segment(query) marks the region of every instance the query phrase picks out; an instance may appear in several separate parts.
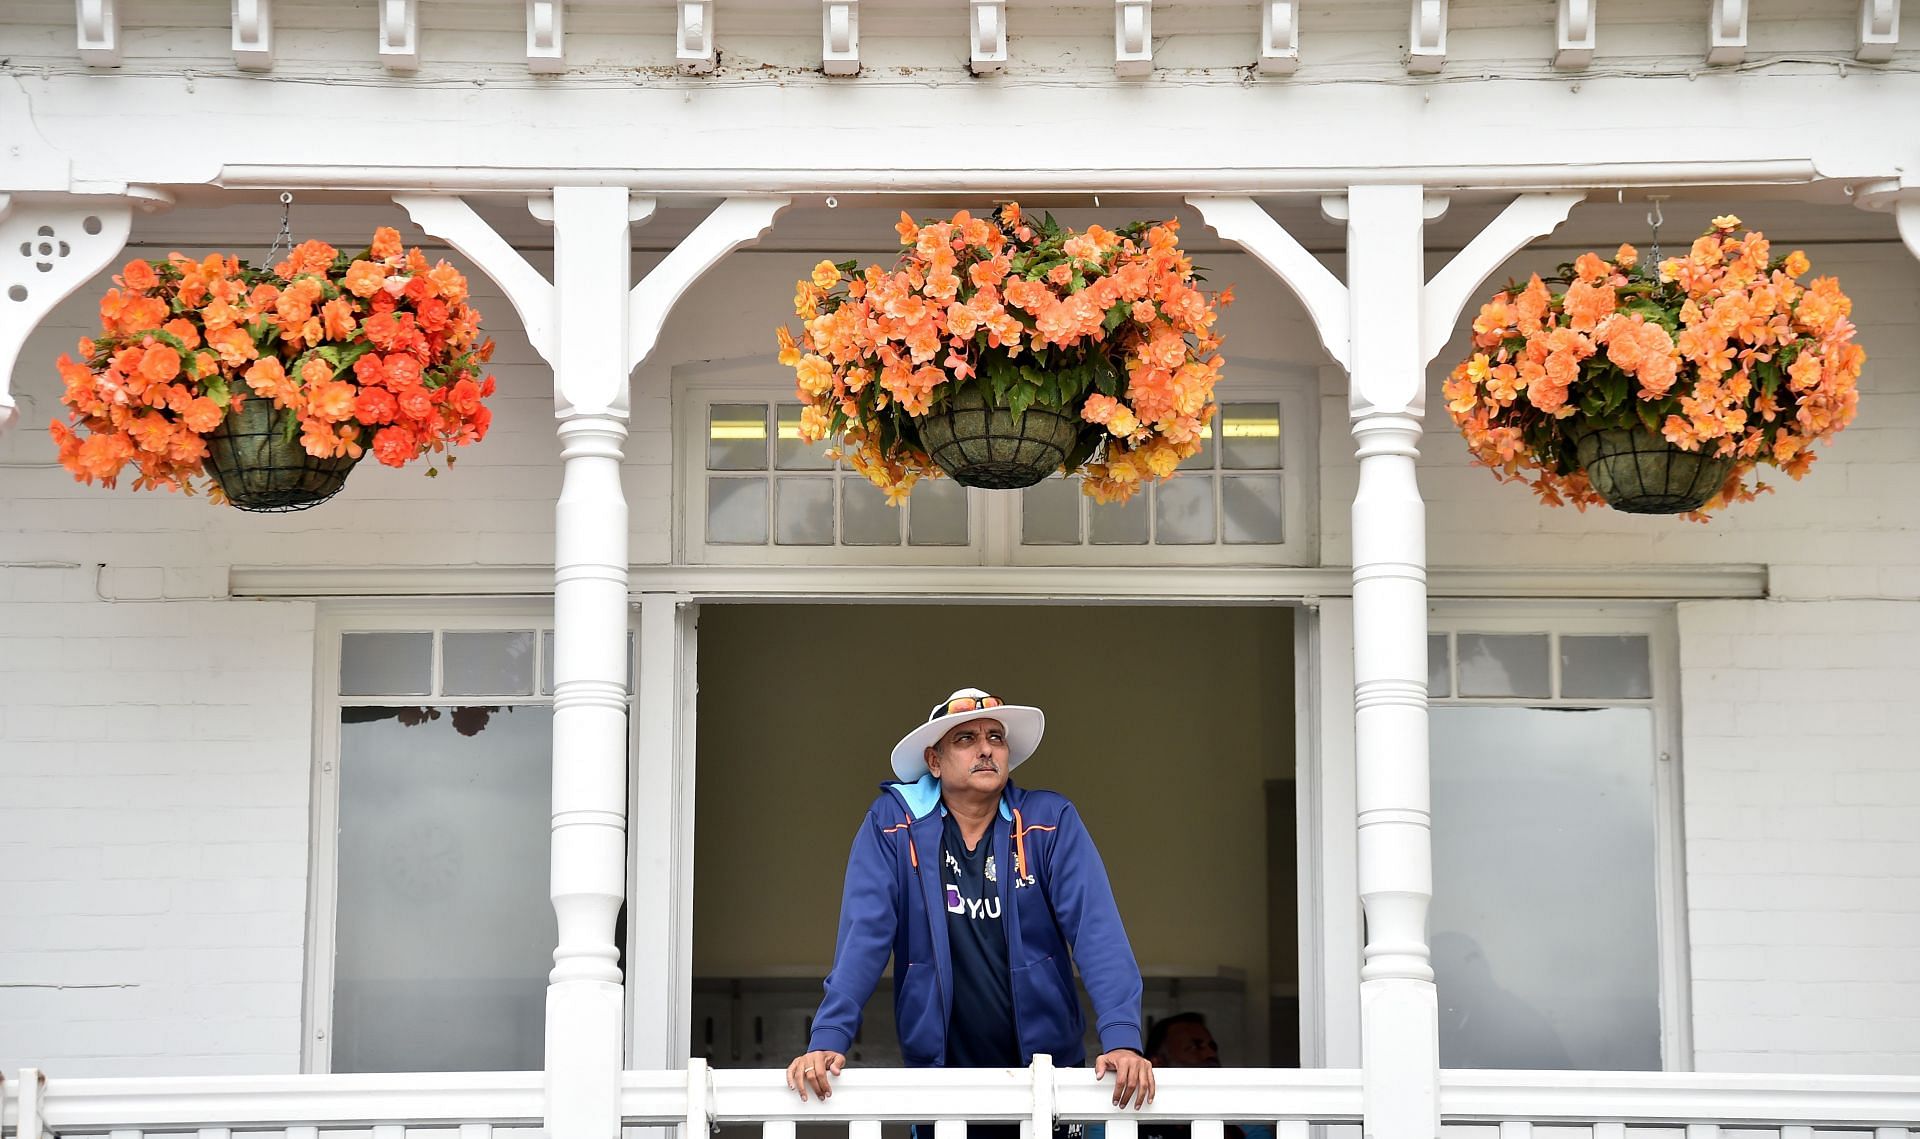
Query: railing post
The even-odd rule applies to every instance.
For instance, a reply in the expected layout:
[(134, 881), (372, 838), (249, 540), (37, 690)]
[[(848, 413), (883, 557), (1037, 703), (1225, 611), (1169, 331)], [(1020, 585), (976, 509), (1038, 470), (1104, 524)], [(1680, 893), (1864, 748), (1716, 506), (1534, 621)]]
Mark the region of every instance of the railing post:
[(16, 1122), (15, 1139), (41, 1139), (43, 1131), (42, 1112), (42, 1100), (45, 1087), (45, 1074), (36, 1068), (21, 1068), (17, 1093), (18, 1099)]
[(1055, 1068), (1049, 1054), (1035, 1054), (1030, 1065), (1033, 1097), (1031, 1128), (1028, 1139), (1050, 1139), (1055, 1124), (1056, 1106)]

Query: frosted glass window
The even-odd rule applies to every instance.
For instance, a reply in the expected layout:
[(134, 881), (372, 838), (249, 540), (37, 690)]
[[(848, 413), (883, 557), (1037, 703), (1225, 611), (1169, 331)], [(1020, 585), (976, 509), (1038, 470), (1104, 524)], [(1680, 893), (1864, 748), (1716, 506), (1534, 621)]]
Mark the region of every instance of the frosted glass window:
[[(542, 695), (553, 695), (555, 688), (555, 664), (554, 633), (551, 629), (542, 631), (541, 637), (543, 664), (543, 680), (541, 690)], [(627, 636), (626, 662), (627, 666), (627, 689), (630, 695), (635, 689), (636, 658), (634, 633), (630, 630)]]
[(833, 442), (827, 439), (810, 445), (802, 441), (800, 435), (801, 404), (779, 404), (775, 448), (775, 461), (777, 468), (785, 470), (827, 470), (833, 468), (833, 460), (826, 456)]
[(1180, 475), (1153, 488), (1156, 513), (1156, 543), (1160, 545), (1193, 544), (1212, 544), (1215, 540), (1215, 516), (1214, 485), (1212, 479)]
[(716, 404), (709, 407), (707, 457), (707, 470), (765, 470), (768, 464), (768, 408), (762, 404)]
[(1278, 403), (1231, 403), (1222, 405), (1220, 433), (1221, 466), (1228, 469), (1279, 469), (1282, 465), (1280, 410)]
[(1656, 883), (1655, 748), (1651, 708), (1557, 709), (1453, 706), (1431, 710), (1434, 895), (1429, 928), (1440, 1006), (1440, 1059), (1445, 1068), (1657, 1070), (1662, 1066)]
[(776, 542), (781, 545), (831, 545), (834, 540), (834, 484), (830, 478), (782, 478), (777, 480)]
[(707, 481), (707, 542), (714, 544), (738, 544), (763, 545), (767, 542), (768, 522), (768, 484), (761, 478), (711, 477)]
[(1088, 517), (1091, 542), (1096, 545), (1146, 545), (1150, 539), (1151, 511), (1151, 492), (1143, 490), (1126, 502), (1101, 504), (1089, 500)]
[(1451, 696), (1450, 667), (1448, 638), (1444, 633), (1428, 636), (1428, 691), (1430, 699)]
[(1549, 637), (1545, 634), (1495, 635), (1460, 633), (1457, 637), (1459, 695), (1463, 697), (1496, 697), (1547, 698), (1552, 695), (1551, 687)]
[(965, 546), (969, 540), (967, 489), (950, 479), (929, 479), (915, 483), (908, 507), (909, 544), (920, 546)]
[(1643, 699), (1653, 696), (1648, 637), (1644, 636), (1562, 635), (1559, 640), (1561, 669), (1561, 696), (1570, 698)]
[(1077, 545), (1081, 539), (1080, 521), (1082, 493), (1078, 479), (1048, 478), (1022, 492), (1022, 542), (1029, 545)]
[(557, 927), (548, 897), (552, 715), (548, 706), (348, 709), (342, 711), (339, 787), (338, 877), (331, 1069), (336, 1072), (527, 1071), (543, 1067), (544, 1003)]
[(1215, 443), (1220, 427), (1220, 417), (1217, 412), (1214, 419), (1206, 426), (1201, 448), (1196, 454), (1182, 462), (1181, 470), (1207, 470), (1213, 468), (1216, 449)]
[(431, 692), (432, 676), (433, 636), (430, 632), (371, 632), (345, 634), (342, 639), (340, 689), (341, 695), (425, 695)]
[(901, 517), (899, 508), (888, 505), (884, 491), (863, 478), (840, 479), (842, 499), (842, 543), (847, 545), (896, 546), (900, 544)]
[(533, 691), (534, 635), (531, 631), (513, 632), (449, 632), (442, 633), (443, 694), (454, 696), (483, 695), (531, 695)]
[(1231, 544), (1280, 544), (1283, 540), (1283, 486), (1281, 476), (1231, 476), (1222, 478), (1221, 489), (1222, 521), (1224, 541)]

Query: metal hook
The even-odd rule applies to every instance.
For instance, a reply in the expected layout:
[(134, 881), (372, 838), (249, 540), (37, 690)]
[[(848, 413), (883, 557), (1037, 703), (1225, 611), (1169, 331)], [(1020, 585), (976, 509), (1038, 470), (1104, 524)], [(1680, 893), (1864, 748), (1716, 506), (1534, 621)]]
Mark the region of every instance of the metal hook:
[(1657, 266), (1661, 259), (1661, 253), (1658, 232), (1664, 220), (1662, 205), (1666, 195), (1650, 195), (1648, 199), (1652, 207), (1648, 214), (1647, 219), (1652, 231), (1650, 249), (1653, 264)]

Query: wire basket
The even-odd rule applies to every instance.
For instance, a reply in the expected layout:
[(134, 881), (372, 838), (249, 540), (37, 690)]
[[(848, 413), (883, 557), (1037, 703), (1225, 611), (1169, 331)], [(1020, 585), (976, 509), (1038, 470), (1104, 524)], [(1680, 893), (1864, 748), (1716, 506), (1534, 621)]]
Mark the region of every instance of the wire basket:
[(960, 485), (994, 490), (1019, 489), (1034, 485), (1061, 468), (1088, 426), (1069, 413), (1038, 406), (1028, 408), (1017, 420), (1008, 408), (990, 405), (983, 392), (972, 386), (955, 391), (943, 406), (919, 421), (919, 437), (930, 458)]
[(204, 467), (234, 507), (251, 512), (288, 512), (312, 508), (339, 492), (358, 457), (318, 458), (306, 453), (297, 433), (288, 435), (287, 418), (294, 412), (277, 410), (269, 399), (251, 398), (231, 412), (207, 438), (208, 452)]
[(1638, 429), (1598, 429), (1579, 434), (1574, 438), (1576, 459), (1586, 473), (1592, 489), (1617, 511), (1644, 514), (1674, 514), (1698, 510), (1721, 490), (1734, 464), (1733, 459), (1682, 450), (1654, 432)]

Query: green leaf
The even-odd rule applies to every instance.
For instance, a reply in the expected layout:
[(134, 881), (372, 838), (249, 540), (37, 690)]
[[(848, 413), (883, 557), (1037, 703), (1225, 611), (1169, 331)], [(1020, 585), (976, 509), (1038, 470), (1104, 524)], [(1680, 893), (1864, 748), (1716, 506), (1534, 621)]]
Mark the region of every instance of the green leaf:
[(1628, 395), (1629, 386), (1628, 377), (1616, 368), (1608, 368), (1599, 377), (1600, 389), (1604, 398), (1603, 414), (1611, 414), (1620, 410)]
[(1648, 430), (1657, 434), (1660, 432), (1663, 419), (1655, 403), (1646, 401), (1637, 401), (1635, 411), (1640, 421)]
[(230, 403), (231, 393), (224, 377), (216, 373), (212, 378), (206, 381), (203, 387), (204, 394), (225, 408)]
[(1009, 409), (1016, 424), (1020, 421), (1027, 409), (1033, 405), (1038, 390), (1034, 387), (1024, 386), (1015, 389), (1009, 400)]

